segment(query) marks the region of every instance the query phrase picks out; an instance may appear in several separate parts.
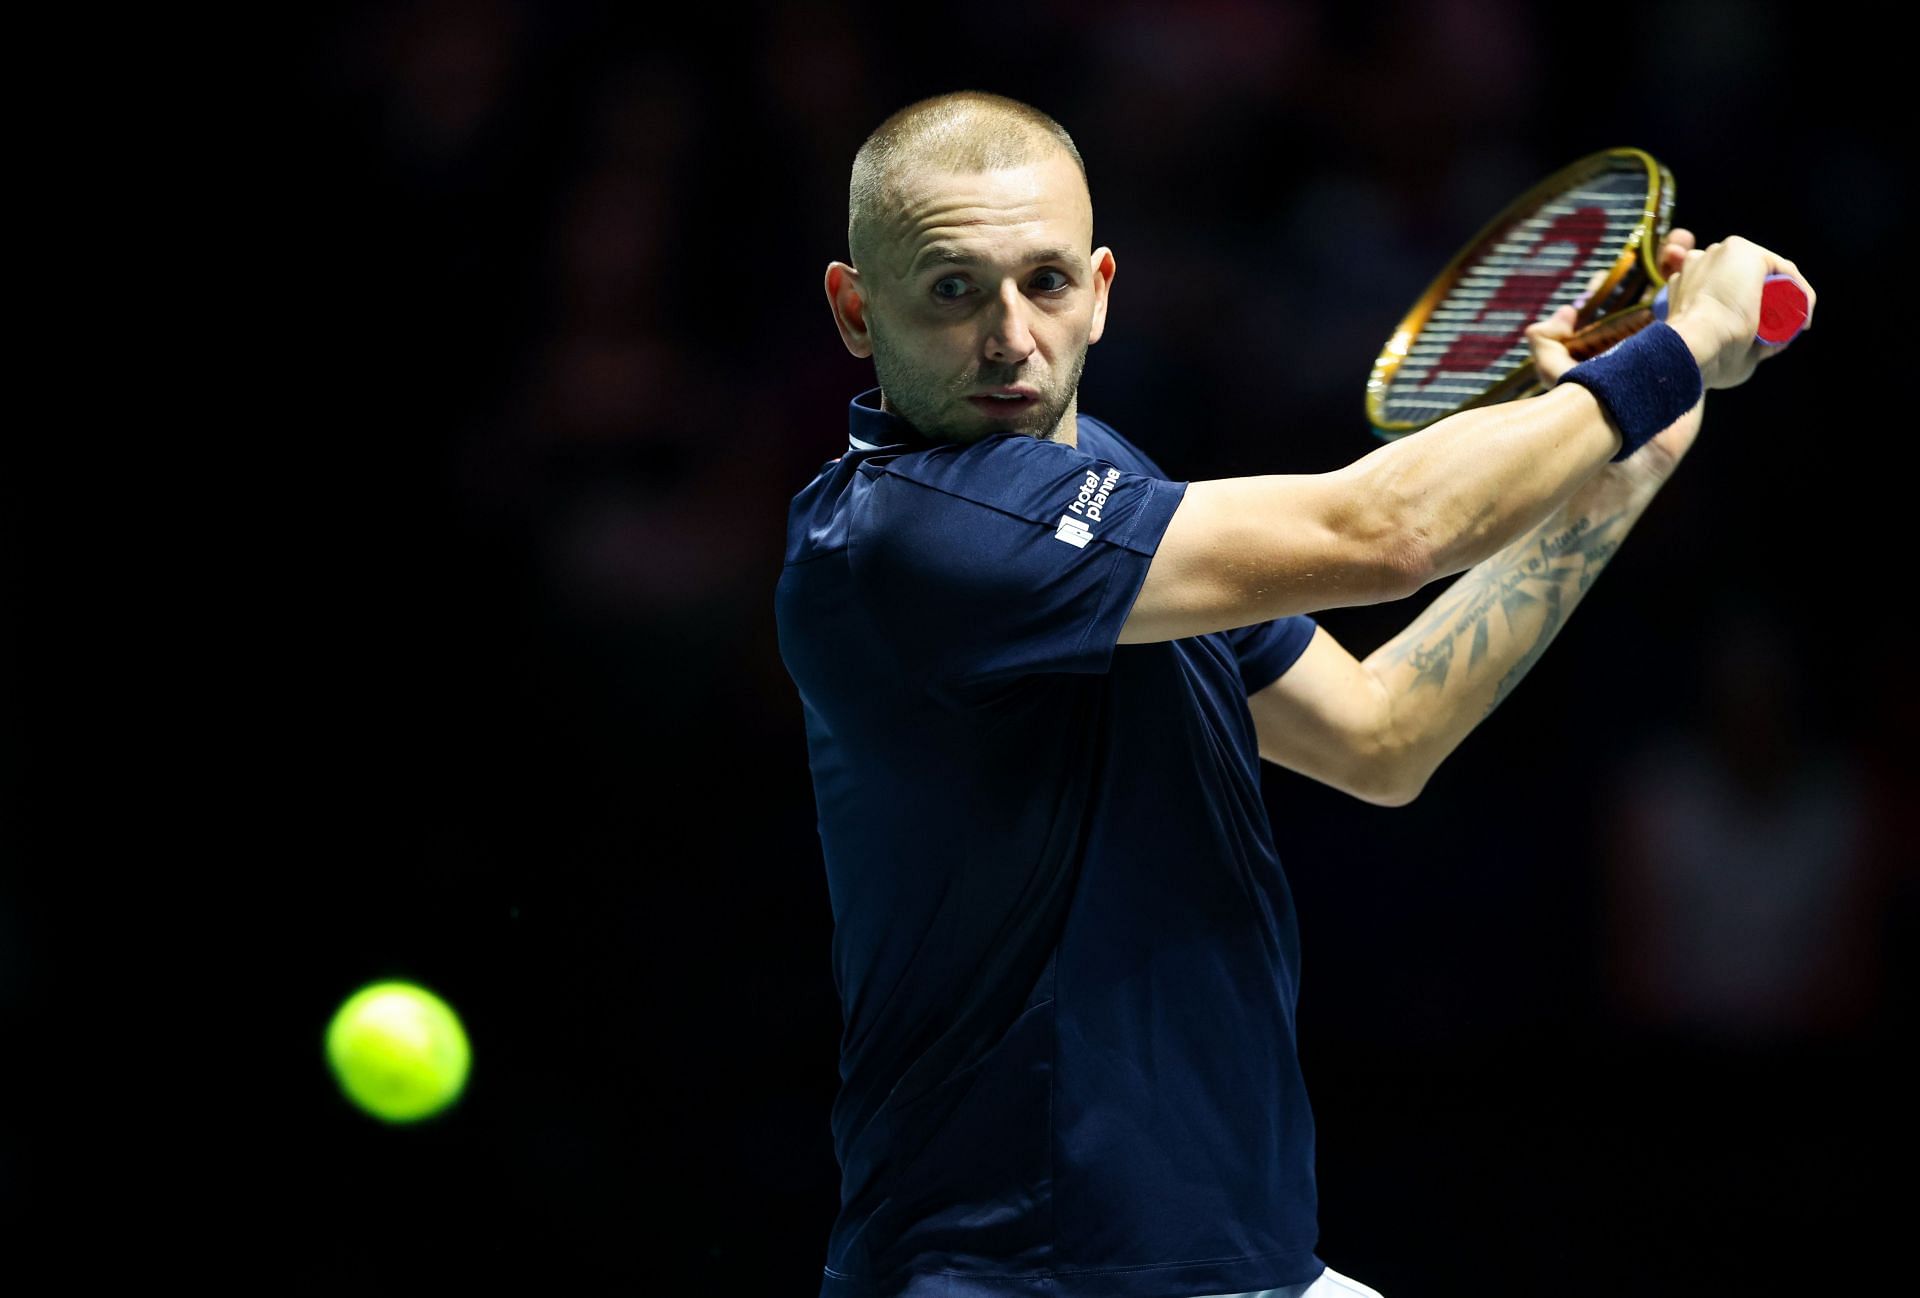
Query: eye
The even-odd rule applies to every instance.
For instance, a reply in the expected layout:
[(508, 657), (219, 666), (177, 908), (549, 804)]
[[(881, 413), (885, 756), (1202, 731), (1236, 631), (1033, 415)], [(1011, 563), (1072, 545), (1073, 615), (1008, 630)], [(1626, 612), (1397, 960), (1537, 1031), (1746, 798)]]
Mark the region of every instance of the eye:
[[(932, 285), (930, 291), (937, 300), (952, 302), (960, 300), (966, 294), (967, 282), (962, 276), (944, 276)], [(1039, 273), (1036, 282), (1039, 291), (1057, 295), (1071, 287), (1072, 279), (1058, 269), (1048, 269)], [(948, 283), (954, 283), (961, 286), (958, 292), (951, 294), (941, 292), (941, 286)], [(1049, 285), (1042, 282), (1046, 277), (1055, 277), (1061, 282)]]

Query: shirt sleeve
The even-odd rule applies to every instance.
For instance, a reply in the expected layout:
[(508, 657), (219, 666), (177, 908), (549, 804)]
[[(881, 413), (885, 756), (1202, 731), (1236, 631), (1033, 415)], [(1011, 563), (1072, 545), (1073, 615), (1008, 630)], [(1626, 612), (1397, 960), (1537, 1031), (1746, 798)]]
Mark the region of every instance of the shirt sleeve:
[(848, 557), (854, 583), (872, 623), (904, 668), (925, 679), (955, 686), (981, 685), (1033, 673), (1104, 673), (1161, 538), (1188, 484), (1136, 473), (1070, 445), (1002, 433), (971, 444), (941, 446), (880, 465), (850, 523)]
[(1281, 677), (1303, 653), (1315, 633), (1317, 623), (1308, 615), (1294, 615), (1227, 631), (1236, 656), (1246, 694), (1250, 697)]

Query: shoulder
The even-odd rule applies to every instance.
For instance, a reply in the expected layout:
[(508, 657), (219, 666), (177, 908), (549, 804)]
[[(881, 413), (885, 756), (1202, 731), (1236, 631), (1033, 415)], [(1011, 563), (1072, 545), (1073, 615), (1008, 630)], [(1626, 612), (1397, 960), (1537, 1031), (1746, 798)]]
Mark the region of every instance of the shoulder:
[(1133, 470), (1128, 458), (1020, 434), (996, 434), (972, 443), (942, 445), (917, 452), (868, 461), (861, 469), (869, 484), (869, 507), (890, 502), (934, 504), (933, 497), (986, 508), (1039, 523), (1056, 521), (1063, 510), (1084, 493), (1113, 492)]
[(1083, 413), (1079, 417), (1079, 444), (1091, 453), (1112, 459), (1131, 471), (1165, 479), (1170, 476), (1150, 456), (1103, 419)]

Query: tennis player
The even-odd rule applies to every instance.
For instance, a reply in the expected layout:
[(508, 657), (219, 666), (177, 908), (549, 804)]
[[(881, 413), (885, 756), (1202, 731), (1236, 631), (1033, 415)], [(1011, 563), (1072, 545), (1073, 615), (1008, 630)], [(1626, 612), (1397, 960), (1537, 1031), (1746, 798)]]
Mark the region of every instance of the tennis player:
[[(1672, 280), (1670, 315), (1604, 357), (1569, 368), (1566, 310), (1529, 330), (1537, 366), (1556, 385), (1538, 397), (1458, 414), (1328, 473), (1175, 482), (1113, 426), (1076, 406), (1087, 349), (1104, 335), (1117, 261), (1093, 240), (1091, 197), (1079, 151), (1059, 123), (1021, 102), (971, 90), (918, 101), (889, 117), (857, 151), (850, 184), (849, 262), (831, 262), (823, 285), (845, 347), (874, 361), (877, 385), (851, 398), (847, 447), (793, 498), (776, 608), (780, 649), (802, 703), (834, 928), (831, 963), (844, 1015), (840, 1088), (830, 1118), (843, 1183), (820, 1298), (1293, 1298), (1375, 1293), (1318, 1257), (1313, 1122), (1295, 1048), (1296, 917), (1260, 794), (1261, 758), (1385, 807), (1402, 806), (1538, 659), (1696, 436), (1703, 389), (1742, 383), (1766, 351), (1752, 343), (1763, 276), (1793, 265), (1738, 237), (1701, 250), (1680, 230), (1662, 252)], [(1311, 618), (1316, 610), (1401, 599), (1462, 573), (1402, 634), (1359, 662)]]

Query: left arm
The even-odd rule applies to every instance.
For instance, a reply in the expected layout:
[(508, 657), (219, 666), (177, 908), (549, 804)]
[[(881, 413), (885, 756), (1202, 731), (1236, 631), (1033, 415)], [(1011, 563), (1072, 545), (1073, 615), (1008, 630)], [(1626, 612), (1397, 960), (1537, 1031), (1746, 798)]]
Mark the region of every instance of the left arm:
[[(1407, 630), (1369, 656), (1364, 666), (1382, 681), (1390, 709), (1385, 721), (1399, 781), (1410, 800), (1469, 733), (1503, 702), (1544, 653), (1652, 500), (1659, 481), (1612, 464), (1589, 480), (1562, 510), (1450, 586)], [(1689, 419), (1698, 422), (1698, 406)]]
[[(1663, 478), (1648, 471), (1636, 458), (1598, 470), (1555, 515), (1460, 577), (1402, 633), (1359, 663), (1321, 628), (1293, 668), (1249, 699), (1262, 757), (1382, 806), (1410, 803), (1444, 759), (1505, 699), (1541, 656), (1653, 498)], [(1700, 407), (1683, 420), (1698, 425)]]

